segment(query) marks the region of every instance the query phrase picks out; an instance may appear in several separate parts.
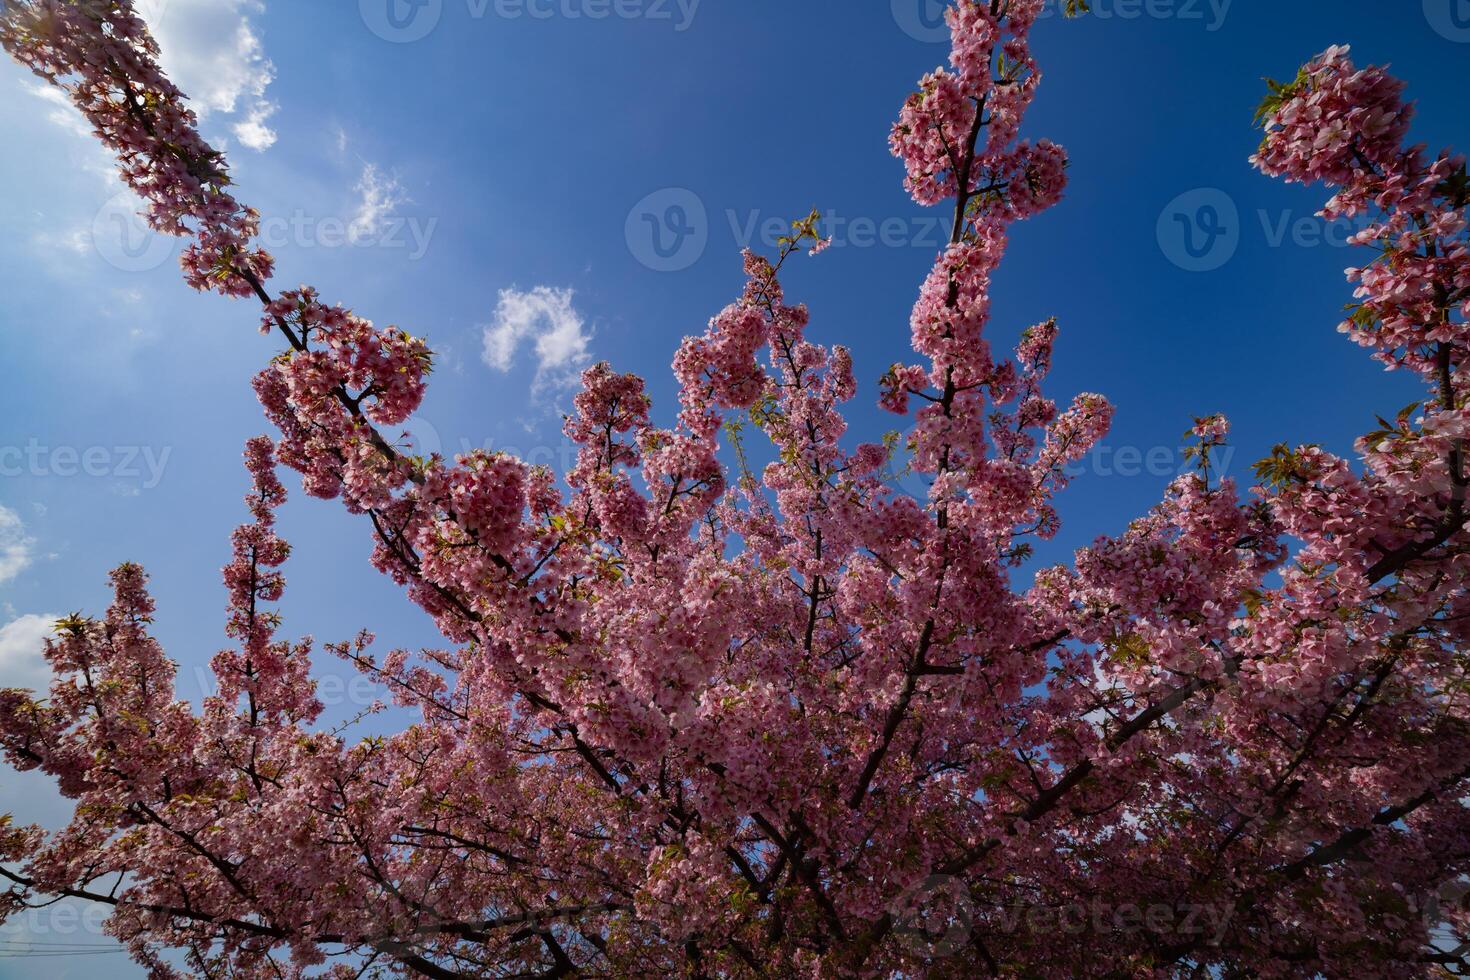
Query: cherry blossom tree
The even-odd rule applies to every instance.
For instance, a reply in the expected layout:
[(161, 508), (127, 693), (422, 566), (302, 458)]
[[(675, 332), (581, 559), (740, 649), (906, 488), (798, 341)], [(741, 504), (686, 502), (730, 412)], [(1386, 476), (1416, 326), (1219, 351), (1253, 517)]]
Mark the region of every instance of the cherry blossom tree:
[[(1109, 403), (1087, 393), (1063, 407), (1043, 393), (1059, 326), (1043, 319), (1007, 354), (988, 343), (990, 287), (1012, 226), (1062, 198), (1068, 161), (1061, 146), (1020, 135), (1041, 76), (1028, 42), (1043, 0), (957, 0), (948, 12), (953, 53), (904, 103), (890, 140), (917, 203), (953, 209), (953, 233), (913, 306), (912, 357), (881, 376), (881, 405), (911, 426), (912, 467), (933, 487), (919, 500), (890, 489), (890, 444), (850, 442), (842, 411), (858, 389), (849, 351), (810, 340), (808, 310), (782, 292), (784, 263), (825, 245), (815, 220), (800, 223), (773, 258), (746, 253), (744, 291), (677, 351), (678, 417), (659, 425), (641, 380), (601, 364), (587, 371), (565, 432), (580, 450), (562, 475), (496, 453), (414, 457), (394, 434), (422, 399), (432, 357), (425, 341), (327, 304), (310, 288), (272, 292), (273, 259), (255, 244), (259, 215), (234, 197), (225, 159), (205, 142), (130, 0), (23, 0), (0, 16), (4, 49), (68, 96), (116, 156), (153, 229), (187, 239), (182, 271), (191, 287), (260, 302), (262, 330), (284, 343), (253, 381), (274, 434), (246, 444), (249, 513), (225, 570), (230, 645), (211, 661), (219, 690), (198, 709), (175, 695), (175, 667), (148, 633), (155, 609), (138, 566), (114, 571), (115, 600), (104, 618), (68, 617), (49, 646), (50, 691), (0, 691), (0, 747), (13, 767), (45, 771), (76, 807), (64, 830), (0, 826), (1, 916), (63, 897), (110, 906), (107, 928), (155, 975), (252, 976), (977, 976), (1419, 977), (1468, 968), (1439, 931), (1470, 928), (1464, 909), (1432, 900), (1470, 871), (1467, 468), (1470, 284), (1464, 159), (1405, 145), (1412, 114), (1399, 81), (1333, 47), (1269, 93), (1255, 165), (1267, 174), (1329, 189), (1325, 215), (1361, 218), (1354, 304), (1341, 330), (1387, 366), (1422, 377), (1426, 397), (1360, 439), (1356, 461), (1310, 446), (1278, 447), (1246, 490), (1210, 468), (1229, 426), (1220, 416), (1196, 421), (1198, 470), (1177, 480), (1149, 513), (1058, 567), (1031, 569), (1032, 540), (1053, 537), (1068, 468), (1108, 431)], [(362, 519), (376, 565), (436, 622), (443, 649), (375, 654), (371, 633), (325, 647), (384, 686), (417, 721), (388, 738), (323, 730), (309, 670), (312, 643), (278, 636), (287, 546), (274, 529), (282, 467)], [(770, 439), (770, 465), (728, 464), (736, 431)]]

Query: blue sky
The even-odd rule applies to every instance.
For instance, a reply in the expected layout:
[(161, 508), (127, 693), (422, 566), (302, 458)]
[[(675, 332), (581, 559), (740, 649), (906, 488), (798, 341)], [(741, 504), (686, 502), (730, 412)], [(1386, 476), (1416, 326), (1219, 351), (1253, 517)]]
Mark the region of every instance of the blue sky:
[[(814, 340), (851, 346), (862, 385), (853, 435), (873, 440), (895, 425), (873, 407), (878, 376), (907, 353), (908, 311), (942, 237), (937, 214), (909, 202), (885, 138), (905, 93), (946, 55), (919, 0), (391, 0), (312, 4), (265, 0), (155, 0), (145, 4), (177, 81), (202, 102), (206, 135), (229, 150), (240, 197), (264, 213), (281, 289), (304, 281), (367, 317), (424, 335), (443, 356), (413, 431), (426, 448), (502, 447), (563, 469), (571, 454), (559, 432), (568, 376), (590, 359), (647, 376), (661, 420), (672, 418), (671, 356), (678, 343), (739, 292), (741, 246), (772, 249), (770, 229), (817, 208), (832, 214), (836, 248), (791, 268), (787, 292), (811, 304)], [(1003, 347), (1026, 325), (1057, 314), (1063, 330), (1051, 391), (1060, 400), (1097, 390), (1118, 405), (1117, 425), (1062, 501), (1064, 532), (1043, 557), (1053, 561), (1146, 510), (1181, 466), (1180, 436), (1195, 416), (1223, 410), (1236, 424), (1228, 472), (1243, 479), (1275, 442), (1318, 442), (1344, 452), (1373, 419), (1419, 397), (1409, 379), (1385, 375), (1333, 330), (1349, 294), (1341, 270), (1361, 260), (1313, 216), (1322, 193), (1273, 183), (1248, 167), (1263, 76), (1282, 76), (1331, 43), (1351, 43), (1359, 61), (1392, 62), (1418, 101), (1417, 137), (1435, 147), (1467, 140), (1470, 0), (1287, 4), (1245, 0), (1094, 0), (1095, 16), (1071, 23), (1049, 16), (1034, 37), (1047, 76), (1026, 130), (1069, 147), (1072, 186), (1060, 207), (1018, 228), (997, 285), (993, 338)], [(228, 531), (242, 519), (242, 440), (267, 429), (247, 382), (275, 351), (250, 305), (188, 292), (175, 272), (170, 243), (141, 236), (100, 152), (28, 74), (0, 63), (0, 118), (9, 151), (0, 155), (0, 360), (8, 366), (0, 461), (0, 685), (36, 683), (39, 637), (53, 614), (106, 607), (106, 570), (126, 559), (146, 565), (161, 609), (157, 632), (180, 665), (180, 694), (197, 701), (205, 692), (199, 671), (221, 644)], [(293, 545), (285, 630), (332, 641), (371, 626), (383, 650), (436, 644), (434, 631), (368, 563), (368, 529), (339, 508), (295, 494), (282, 519)], [(0, 811), (53, 823), (66, 812), (41, 780), (0, 770)], [(326, 661), (318, 665), (334, 718), (351, 716), (370, 695)], [(58, 941), (101, 942), (45, 916), (6, 928)], [(56, 959), (57, 975), (88, 976), (89, 959)], [(0, 977), (26, 975), (29, 961), (0, 958)]]

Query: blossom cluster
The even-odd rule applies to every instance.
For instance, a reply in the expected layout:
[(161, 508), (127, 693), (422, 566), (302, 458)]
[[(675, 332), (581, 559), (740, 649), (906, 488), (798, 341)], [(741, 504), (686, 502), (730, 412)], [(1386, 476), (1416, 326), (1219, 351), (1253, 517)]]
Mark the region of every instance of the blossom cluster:
[(187, 282), (193, 287), (235, 296), (251, 295), (254, 289), (247, 275), (264, 281), (274, 268), (272, 256), (250, 243), (259, 231), (259, 213), (240, 204), (227, 190), (231, 183), (223, 156), (199, 136), (196, 116), (183, 95), (157, 66), (158, 47), (131, 3), (66, 0), (26, 0), (0, 12), (0, 45), (22, 64), (67, 94), (102, 144), (117, 155), (121, 180), (145, 203), (144, 218), (159, 233), (192, 238), (179, 257)]
[[(924, 281), (910, 319), (911, 355), (879, 380), (879, 402), (908, 432), (853, 445), (849, 407), (863, 387), (850, 350), (818, 342), (810, 310), (786, 296), (786, 270), (813, 226), (769, 257), (745, 253), (742, 292), (674, 355), (678, 411), (661, 425), (643, 380), (602, 363), (587, 370), (564, 429), (579, 453), (564, 475), (497, 453), (414, 457), (392, 435), (422, 401), (432, 360), (425, 342), (323, 302), (309, 286), (271, 296), (269, 256), (252, 245), (255, 216), (228, 194), (223, 158), (204, 143), (130, 1), (27, 0), (0, 13), (0, 44), (70, 96), (93, 123), (161, 231), (193, 236), (184, 271), (190, 285), (262, 301), (262, 326), (286, 343), (253, 384), (276, 436), (247, 442), (248, 510), (224, 569), (229, 647), (210, 661), (219, 687), (198, 712), (177, 696), (141, 568), (121, 565), (104, 617), (68, 616), (49, 645), (50, 691), (0, 691), (0, 749), (13, 767), (44, 770), (77, 807), (60, 832), (0, 825), (1, 916), (65, 895), (115, 907), (106, 927), (157, 977), (177, 976), (171, 948), (199, 975), (354, 977), (377, 963), (428, 976), (908, 976), (1018, 972), (1040, 976), (1420, 976), (1431, 936), (1415, 902), (1470, 872), (1470, 720), (1463, 651), (1470, 634), (1465, 498), (1466, 182), (1459, 158), (1403, 146), (1410, 116), (1399, 82), (1332, 49), (1271, 95), (1260, 168), (1334, 190), (1328, 213), (1374, 211), (1351, 336), (1429, 383), (1427, 400), (1362, 439), (1360, 467), (1316, 446), (1278, 447), (1250, 490), (1211, 478), (1208, 455), (1230, 436), (1224, 416), (1195, 419), (1201, 468), (1174, 481), (1150, 512), (1053, 568), (1030, 568), (1036, 541), (1056, 535), (1070, 466), (1107, 436), (1114, 409), (1101, 395), (1049, 396), (1060, 331), (1052, 318), (1007, 337), (992, 321), (991, 288), (1014, 224), (1059, 203), (1065, 188), (1065, 150), (1019, 135), (1041, 76), (1029, 46), (1043, 0), (951, 4), (952, 54), (903, 105), (890, 142), (917, 202), (954, 208), (953, 236)], [(277, 639), (288, 549), (274, 518), (286, 496), (277, 465), (363, 519), (374, 563), (434, 620), (445, 648), (375, 654), (370, 632), (324, 646), (417, 715), (390, 735), (321, 730), (308, 640)], [(1219, 935), (1204, 937), (1177, 918), (1148, 934), (1065, 932), (1038, 939), (1004, 925), (1017, 904), (1079, 905), (1102, 894), (1172, 909), (1205, 903), (1230, 910)], [(917, 940), (910, 905), (965, 913), (971, 931), (962, 954)], [(911, 480), (891, 480), (901, 439)]]

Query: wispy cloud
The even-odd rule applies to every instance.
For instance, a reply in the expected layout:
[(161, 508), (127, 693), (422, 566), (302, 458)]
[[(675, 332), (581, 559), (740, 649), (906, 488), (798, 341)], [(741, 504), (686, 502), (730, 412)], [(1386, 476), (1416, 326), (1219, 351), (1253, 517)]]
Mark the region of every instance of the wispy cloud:
[(0, 585), (13, 579), (33, 562), (35, 541), (28, 535), (24, 523), (16, 512), (0, 504)]
[(29, 614), (20, 617), (0, 627), (0, 688), (27, 688), (33, 690), (45, 690), (49, 685), (51, 670), (44, 658), (44, 640), (52, 635), (58, 616)]
[(275, 76), (275, 67), (265, 54), (260, 36), (250, 17), (265, 10), (260, 0), (140, 0), (137, 7), (160, 45), (160, 63), (173, 82), (188, 95), (202, 119), (214, 114), (234, 117), (230, 130), (245, 147), (262, 152), (276, 142), (277, 134), (266, 124), (278, 107), (265, 96)]
[(253, 106), (249, 111), (246, 118), (234, 126), (232, 131), (245, 147), (259, 152), (267, 149), (276, 142), (277, 134), (265, 124), (276, 108), (274, 104), (262, 101)]
[(376, 238), (381, 233), (383, 222), (395, 212), (397, 208), (409, 200), (396, 178), (381, 173), (374, 164), (366, 163), (355, 189), (359, 197), (354, 215), (348, 226), (348, 233), (354, 241)]
[(32, 239), (35, 245), (41, 248), (62, 250), (83, 256), (92, 250), (92, 237), (86, 230), (75, 229), (70, 231), (62, 232), (41, 231), (35, 234)]
[[(139, 0), (137, 7), (159, 44), (161, 63), (167, 75), (189, 97), (191, 105), (203, 120), (213, 115), (229, 117), (230, 130), (243, 146), (261, 152), (277, 142), (277, 134), (267, 123), (279, 107), (266, 96), (275, 75), (274, 64), (266, 57), (260, 36), (249, 18), (265, 10), (260, 0)], [(91, 139), (91, 127), (61, 91), (46, 83), (26, 83), (27, 91), (49, 104), (48, 120), (81, 137)]]
[(48, 104), (47, 118), (58, 126), (84, 138), (91, 138), (91, 128), (81, 113), (61, 90), (45, 82), (27, 82), (23, 85), (29, 93)]
[(573, 305), (574, 290), (539, 286), (527, 291), (519, 291), (513, 288), (500, 290), (498, 305), (493, 322), (483, 328), (483, 361), (499, 372), (509, 372), (515, 363), (517, 350), (528, 345), (534, 354), (536, 369), (532, 387), (536, 395), (571, 386), (590, 359), (591, 332)]

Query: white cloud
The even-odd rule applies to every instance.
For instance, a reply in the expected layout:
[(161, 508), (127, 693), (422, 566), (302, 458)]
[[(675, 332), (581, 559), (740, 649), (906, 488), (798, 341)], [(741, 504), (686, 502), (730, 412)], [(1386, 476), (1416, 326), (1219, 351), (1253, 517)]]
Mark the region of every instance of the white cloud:
[(27, 533), (23, 522), (14, 511), (0, 505), (0, 584), (11, 581), (32, 563), (35, 542)]
[[(279, 107), (265, 96), (276, 72), (249, 17), (265, 10), (260, 0), (138, 0), (137, 8), (160, 46), (160, 62), (167, 76), (189, 97), (190, 103), (202, 119), (214, 115), (229, 116), (232, 134), (246, 147), (261, 152), (275, 143), (278, 136), (266, 123)], [(91, 127), (62, 91), (46, 83), (26, 83), (27, 91), (49, 104), (48, 120), (81, 137), (92, 138)]]
[[(81, 141), (76, 146), (82, 150), (76, 163), (81, 171), (97, 175), (110, 187), (121, 187), (121, 182), (117, 172), (117, 163), (111, 152), (95, 139), (91, 126), (65, 93), (54, 86), (43, 82), (24, 82), (23, 87), (28, 93), (46, 104), (46, 119)], [(56, 241), (41, 241), (42, 245), (55, 245)], [(86, 231), (79, 231), (76, 235), (86, 237)], [(77, 247), (76, 251), (86, 251)]]
[(539, 286), (527, 292), (510, 289), (501, 289), (494, 321), (483, 329), (483, 361), (500, 372), (510, 372), (518, 347), (530, 344), (536, 359), (536, 371), (532, 390), (538, 393), (571, 385), (590, 360), (589, 347), (592, 334), (573, 305), (573, 290)]
[(263, 151), (276, 142), (277, 134), (264, 123), (274, 113), (277, 107), (272, 103), (260, 101), (251, 108), (246, 119), (233, 126), (233, 132), (243, 145), (252, 150)]
[(366, 164), (355, 188), (359, 198), (356, 210), (348, 228), (349, 235), (354, 242), (375, 238), (381, 233), (383, 221), (408, 200), (396, 178), (382, 175), (373, 164)]
[(263, 44), (249, 17), (265, 9), (260, 0), (139, 0), (138, 9), (160, 45), (160, 63), (171, 80), (187, 95), (202, 119), (212, 114), (235, 116), (232, 133), (248, 148), (260, 151), (272, 145), (278, 137), (265, 123), (278, 107), (266, 98), (266, 91), (276, 75), (274, 66), (265, 55)]
[(89, 138), (93, 135), (91, 127), (81, 113), (61, 90), (45, 82), (25, 82), (24, 86), (29, 93), (47, 103), (50, 108), (46, 117), (58, 126), (84, 138)]
[(44, 640), (52, 635), (58, 616), (29, 614), (18, 618), (0, 628), (0, 688), (25, 688), (40, 691), (48, 688), (52, 672), (44, 657)]
[(92, 237), (85, 229), (76, 229), (65, 232), (38, 232), (33, 237), (33, 242), (40, 248), (63, 250), (79, 255), (84, 255), (92, 250)]

